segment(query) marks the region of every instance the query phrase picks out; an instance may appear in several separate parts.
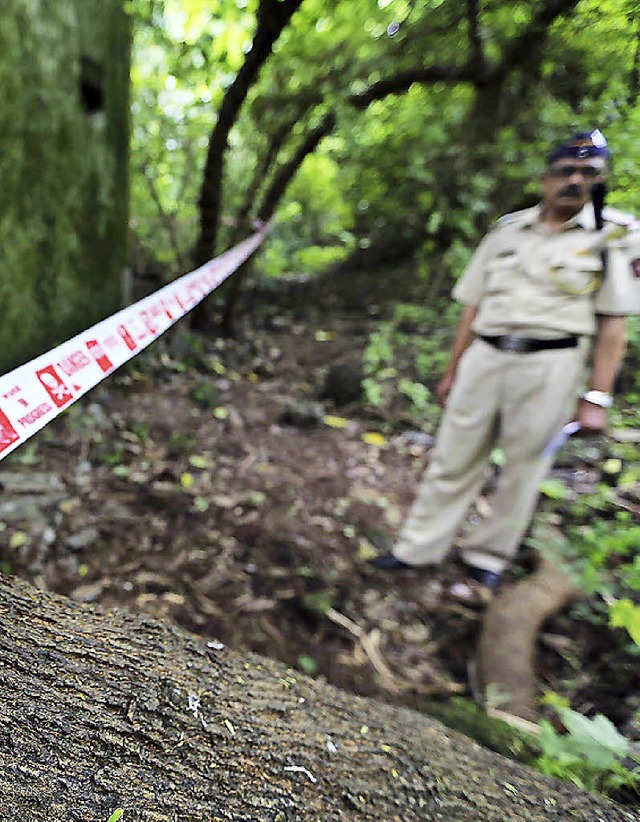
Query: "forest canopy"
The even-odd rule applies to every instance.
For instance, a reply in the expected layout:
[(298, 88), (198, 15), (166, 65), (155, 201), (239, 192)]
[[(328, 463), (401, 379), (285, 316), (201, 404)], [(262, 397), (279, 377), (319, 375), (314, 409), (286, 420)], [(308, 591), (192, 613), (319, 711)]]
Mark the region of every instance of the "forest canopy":
[(372, 248), (372, 258), (415, 258), (417, 272), (428, 279), (434, 262), (454, 277), (483, 230), (499, 214), (534, 202), (544, 157), (550, 145), (573, 131), (599, 127), (609, 139), (615, 160), (610, 203), (627, 210), (640, 212), (640, 195), (634, 186), (640, 161), (638, 99), (640, 10), (631, 0), (549, 0), (512, 3), (444, 0), (242, 0), (232, 3), (209, 0), (129, 0), (135, 26), (133, 81), (132, 219), (136, 240), (146, 253), (178, 273), (249, 233), (252, 219), (278, 217), (259, 269), (269, 275), (316, 273), (362, 249)]

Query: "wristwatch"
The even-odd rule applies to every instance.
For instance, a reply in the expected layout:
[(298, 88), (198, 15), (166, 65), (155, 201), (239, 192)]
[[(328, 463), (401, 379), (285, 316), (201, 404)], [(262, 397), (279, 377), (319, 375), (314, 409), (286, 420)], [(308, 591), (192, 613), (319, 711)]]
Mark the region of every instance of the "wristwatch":
[(589, 390), (584, 394), (582, 395), (582, 399), (590, 403), (606, 409), (611, 408), (614, 403), (613, 397), (607, 392), (596, 390)]

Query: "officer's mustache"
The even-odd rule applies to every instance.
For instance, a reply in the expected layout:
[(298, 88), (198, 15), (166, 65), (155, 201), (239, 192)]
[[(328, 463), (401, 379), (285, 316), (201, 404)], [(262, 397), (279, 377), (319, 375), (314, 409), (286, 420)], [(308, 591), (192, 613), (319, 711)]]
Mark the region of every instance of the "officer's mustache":
[(574, 184), (569, 184), (561, 189), (559, 192), (559, 196), (573, 197), (577, 198), (583, 196), (583, 190), (578, 184), (572, 183)]

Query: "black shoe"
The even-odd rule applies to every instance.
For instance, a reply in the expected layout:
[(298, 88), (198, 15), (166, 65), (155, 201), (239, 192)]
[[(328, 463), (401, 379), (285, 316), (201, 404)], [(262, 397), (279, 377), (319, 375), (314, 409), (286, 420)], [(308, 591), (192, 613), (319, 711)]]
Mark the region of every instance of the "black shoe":
[(485, 587), (492, 591), (496, 591), (500, 584), (502, 574), (474, 566), (465, 564), (468, 575), (473, 579)]
[(369, 564), (378, 570), (390, 571), (412, 569), (416, 567), (405, 563), (390, 553), (380, 555), (370, 560)]

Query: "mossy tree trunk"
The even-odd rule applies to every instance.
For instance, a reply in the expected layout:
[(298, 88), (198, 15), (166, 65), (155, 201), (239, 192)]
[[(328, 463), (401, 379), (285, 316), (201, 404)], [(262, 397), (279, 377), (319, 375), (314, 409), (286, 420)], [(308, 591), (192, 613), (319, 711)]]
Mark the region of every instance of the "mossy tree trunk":
[(3, 148), (0, 154), (0, 303), (3, 311), (0, 326), (0, 372), (10, 369), (117, 310), (121, 304), (121, 279), (127, 261), (130, 26), (122, 0), (10, 0), (2, 5), (3, 16), (0, 31), (0, 77), (3, 93), (0, 103)]

